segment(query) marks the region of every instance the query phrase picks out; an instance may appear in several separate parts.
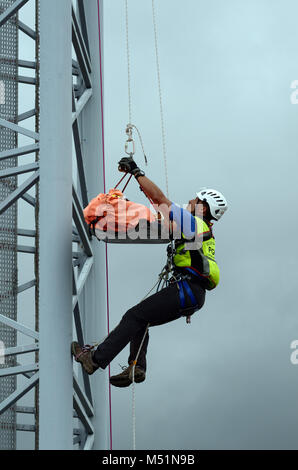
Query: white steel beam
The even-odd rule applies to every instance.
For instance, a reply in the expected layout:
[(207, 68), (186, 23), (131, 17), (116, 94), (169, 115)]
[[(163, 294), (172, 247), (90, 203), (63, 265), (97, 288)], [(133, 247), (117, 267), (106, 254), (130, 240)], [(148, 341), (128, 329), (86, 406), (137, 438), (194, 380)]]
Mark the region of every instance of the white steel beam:
[(23, 365), (18, 366), (14, 367), (2, 368), (0, 370), (0, 377), (5, 377), (13, 375), (26, 374), (24, 373), (32, 372), (38, 370), (39, 366), (40, 365), (33, 363), (35, 364)]
[(89, 434), (87, 437), (86, 442), (85, 440), (84, 450), (92, 450), (94, 445), (94, 439), (95, 441), (94, 434)]
[(92, 89), (86, 89), (83, 94), (78, 101), (76, 105), (76, 110), (72, 115), (72, 123), (77, 119), (88, 102), (92, 95)]
[(37, 206), (36, 205), (36, 201), (35, 198), (28, 194), (24, 194), (20, 196), (22, 197), (21, 198), (25, 201), (30, 205), (33, 207)]
[(36, 280), (34, 279), (30, 281), (19, 286), (18, 285), (17, 292), (20, 293), (24, 291), (27, 290), (36, 285)]
[(39, 134), (30, 130), (17, 125), (11, 122), (4, 119), (0, 118), (0, 126), (8, 128), (13, 131), (21, 134), (36, 140), (37, 142), (39, 139)]
[(10, 158), (29, 154), (38, 151), (39, 147), (39, 146), (38, 142), (37, 144), (29, 145), (17, 148), (16, 148), (2, 152), (0, 152), (0, 160), (4, 160)]
[(18, 62), (18, 67), (33, 69), (36, 69), (36, 62), (34, 61), (23, 60), (19, 59)]
[(74, 25), (78, 41), (79, 41), (82, 53), (83, 53), (87, 68), (88, 68), (89, 73), (91, 73), (92, 69), (91, 70), (90, 56), (86, 46), (85, 41), (81, 33), (81, 29), (80, 29), (76, 15), (76, 14), (73, 8), (72, 9), (72, 13), (73, 25)]
[(84, 249), (85, 252), (88, 257), (91, 257), (93, 253), (91, 245), (89, 240), (88, 229), (87, 225), (83, 217), (83, 210), (81, 206), (74, 187), (73, 188), (73, 219), (75, 223), (78, 232), (83, 245)]
[(30, 406), (16, 406), (16, 411), (17, 413), (26, 414), (35, 414), (35, 408)]
[(21, 424), (17, 424), (16, 426), (16, 430), (18, 431), (35, 432), (36, 430), (36, 426), (34, 425)]
[(81, 37), (80, 31), (74, 14), (73, 13), (72, 24), (72, 39), (74, 48), (80, 68), (85, 84), (87, 89), (91, 88), (90, 65), (89, 58), (85, 48), (84, 42)]
[(18, 26), (20, 30), (28, 36), (30, 37), (34, 40), (36, 40), (36, 32), (27, 25), (22, 22), (19, 19), (18, 22)]
[(94, 429), (88, 416), (86, 412), (79, 399), (78, 395), (74, 392), (73, 395), (73, 405), (78, 417), (81, 421), (85, 428), (88, 434), (92, 434), (94, 433)]
[(32, 109), (28, 111), (19, 115), (18, 118), (18, 122), (20, 122), (29, 118), (36, 115), (36, 109)]
[(90, 417), (94, 416), (94, 412), (93, 407), (88, 398), (82, 389), (75, 374), (74, 375), (73, 380), (74, 390), (77, 394), (88, 416), (89, 417)]
[(34, 343), (29, 345), (24, 345), (20, 346), (12, 347), (4, 349), (3, 357), (4, 355), (4, 357), (8, 356), (19, 355), (28, 353), (36, 351), (40, 348), (39, 347), (38, 343)]
[(36, 235), (36, 230), (22, 229), (18, 228), (17, 230), (17, 234), (20, 236), (29, 237), (34, 238)]
[(0, 404), (0, 414), (4, 413), (4, 412), (12, 406), (22, 397), (32, 389), (37, 383), (39, 379), (39, 372), (36, 372), (31, 378), (26, 381), (24, 385), (20, 387), (16, 390), (3, 401)]
[[(40, 0), (40, 100), (41, 104), (40, 115), (40, 269), (40, 313), (39, 317), (40, 335), (39, 438), (39, 450), (71, 450), (73, 446), (72, 361), (70, 350), (70, 345), (72, 338), (72, 55), (71, 0)], [(53, 397), (59, 397), (52, 406)]]
[(0, 15), (0, 27), (7, 21), (22, 7), (29, 1), (27, 0), (16, 0), (15, 2)]
[(33, 254), (36, 252), (36, 248), (31, 246), (21, 245), (17, 245), (17, 251), (19, 252)]
[(76, 283), (76, 289), (77, 293), (73, 297), (73, 309), (74, 309), (77, 302), (78, 302), (78, 298), (86, 282), (86, 281), (94, 262), (93, 257), (88, 257), (84, 263), (84, 264), (79, 275), (78, 279)]
[(5, 170), (1, 170), (0, 173), (0, 179), (4, 178), (8, 178), (8, 177), (35, 171), (39, 168), (39, 164), (40, 163), (37, 162), (29, 164), (15, 167), (13, 167), (9, 168)]
[(28, 191), (31, 187), (35, 185), (39, 178), (39, 170), (38, 170), (31, 176), (21, 185), (14, 191), (5, 199), (0, 203), (0, 215), (6, 210)]
[(19, 83), (34, 85), (36, 85), (36, 79), (33, 77), (23, 76), (19, 75), (18, 78)]
[(8, 326), (13, 328), (27, 336), (31, 337), (37, 340), (39, 339), (39, 333), (26, 326), (7, 317), (1, 314), (0, 315), (0, 323), (2, 323)]

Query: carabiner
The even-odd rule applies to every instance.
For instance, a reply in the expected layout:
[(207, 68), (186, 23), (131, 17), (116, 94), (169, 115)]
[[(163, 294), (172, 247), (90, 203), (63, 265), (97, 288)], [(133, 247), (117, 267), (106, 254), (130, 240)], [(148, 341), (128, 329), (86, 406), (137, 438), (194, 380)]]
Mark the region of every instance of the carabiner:
[[(125, 144), (125, 153), (131, 156), (132, 157), (135, 153), (135, 143), (132, 136), (132, 131), (133, 127), (131, 124), (127, 124), (126, 129), (126, 133), (128, 137), (128, 138)], [(132, 143), (132, 150), (128, 152), (128, 148), (131, 143)]]
[[(131, 138), (130, 138), (126, 141), (125, 146), (125, 153), (131, 156), (133, 156), (135, 153), (135, 143), (133, 139)], [(128, 151), (128, 147), (131, 142), (132, 144), (132, 150)]]

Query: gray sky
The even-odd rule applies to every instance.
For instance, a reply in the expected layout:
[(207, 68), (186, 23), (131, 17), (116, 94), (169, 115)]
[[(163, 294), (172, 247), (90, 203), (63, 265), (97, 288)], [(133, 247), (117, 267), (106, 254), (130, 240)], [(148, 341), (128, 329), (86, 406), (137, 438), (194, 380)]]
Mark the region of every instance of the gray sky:
[[(297, 200), (297, 150), (298, 107), (290, 103), (291, 83), (298, 78), (298, 34), (296, 22), (298, 6), (294, 0), (211, 0), (207, 2), (200, 0), (156, 0), (162, 89), (166, 132), (170, 199), (181, 204), (186, 203), (201, 186), (211, 186), (223, 192), (229, 203), (229, 210), (214, 229), (217, 245), (216, 258), (221, 270), (221, 284), (207, 296), (204, 308), (193, 316), (191, 326), (183, 319), (151, 330), (148, 354), (148, 369), (146, 382), (136, 385), (137, 449), (297, 449), (296, 427), (298, 418), (297, 398), (298, 368), (290, 363), (290, 343), (298, 337), (298, 324), (296, 308), (297, 277), (296, 273), (297, 247), (294, 240), (298, 224), (295, 204)], [(132, 89), (132, 121), (141, 131), (149, 163), (145, 168), (139, 143), (136, 159), (149, 177), (165, 191), (165, 185), (151, 6), (151, 0), (129, 0)], [(124, 0), (104, 0), (104, 33), (105, 129), (108, 189), (118, 181), (117, 162), (123, 155), (128, 109)], [(165, 262), (165, 246), (110, 246), (109, 255), (111, 329), (117, 324), (125, 312), (148, 292)], [(112, 388), (113, 449), (130, 449), (132, 445), (132, 390)], [(121, 372), (118, 363), (126, 365), (128, 353), (128, 347), (111, 363), (111, 374)], [(147, 203), (133, 181), (125, 194), (129, 199)], [(33, 60), (32, 44), (22, 35), (22, 59)], [(23, 86), (20, 112), (29, 109), (32, 90)], [(32, 210), (22, 204), (23, 228), (31, 228)], [(20, 299), (22, 309), (30, 311), (31, 301), (25, 292)], [(30, 6), (24, 8), (22, 20), (32, 26)], [(33, 273), (20, 269), (20, 283), (30, 280)]]
[[(208, 294), (204, 308), (193, 316), (191, 325), (186, 325), (184, 319), (150, 330), (147, 381), (136, 386), (137, 449), (296, 449), (298, 367), (290, 363), (290, 342), (298, 337), (296, 300), (297, 282), (296, 266), (297, 247), (293, 239), (298, 226), (295, 204), (297, 200), (297, 143), (298, 107), (290, 103), (291, 83), (298, 78), (297, 46), (298, 36), (296, 21), (298, 9), (296, 1), (265, 0), (187, 1), (165, 0), (156, 2), (162, 87), (166, 134), (170, 199), (185, 204), (201, 186), (211, 186), (223, 192), (229, 203), (229, 211), (214, 228), (217, 245), (216, 258), (221, 269), (221, 282), (217, 289)], [(148, 176), (165, 190), (158, 94), (154, 51), (151, 0), (130, 0), (130, 42), (132, 85), (132, 120), (141, 130), (149, 163), (145, 169), (140, 146), (136, 159)], [(128, 112), (124, 0), (105, 1), (104, 35), (106, 152), (108, 161), (107, 184), (111, 188), (117, 180), (116, 163), (123, 153)], [(153, 284), (165, 260), (165, 251), (163, 246), (109, 246), (111, 326), (115, 326), (127, 309), (141, 299)], [(132, 437), (131, 389), (113, 389), (112, 396), (114, 449), (131, 448)], [(127, 348), (111, 363), (112, 374), (120, 371), (118, 363), (126, 365), (128, 353)], [(133, 182), (126, 193), (128, 198), (146, 202)]]

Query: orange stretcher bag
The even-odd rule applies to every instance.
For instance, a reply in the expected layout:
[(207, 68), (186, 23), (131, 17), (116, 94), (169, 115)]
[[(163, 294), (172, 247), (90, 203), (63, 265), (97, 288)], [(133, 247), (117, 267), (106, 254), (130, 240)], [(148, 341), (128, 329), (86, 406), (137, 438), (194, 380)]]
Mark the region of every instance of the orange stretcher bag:
[(146, 206), (127, 200), (119, 189), (110, 189), (108, 194), (101, 193), (90, 202), (84, 210), (84, 215), (86, 223), (93, 226), (95, 228), (105, 232), (125, 232), (136, 227), (141, 219), (145, 219), (150, 223), (156, 221), (156, 217)]

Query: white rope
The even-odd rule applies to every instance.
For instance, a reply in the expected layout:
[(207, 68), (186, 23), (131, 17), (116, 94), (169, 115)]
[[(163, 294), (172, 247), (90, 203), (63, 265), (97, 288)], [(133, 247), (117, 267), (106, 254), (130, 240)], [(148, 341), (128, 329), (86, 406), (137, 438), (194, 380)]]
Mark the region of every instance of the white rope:
[(126, 42), (127, 62), (128, 83), (128, 104), (129, 114), (128, 118), (130, 124), (132, 121), (132, 114), (131, 93), (131, 84), (130, 63), (130, 59), (129, 38), (129, 19), (128, 4), (128, 0), (125, 0), (126, 18)]
[(166, 147), (165, 128), (164, 121), (163, 106), (161, 86), (160, 69), (159, 57), (158, 44), (157, 25), (156, 20), (155, 5), (154, 0), (152, 0), (152, 13), (153, 17), (154, 35), (155, 44), (156, 62), (157, 71), (158, 87), (159, 94), (160, 110), (161, 123), (162, 139), (163, 154), (165, 171), (166, 187), (166, 193), (168, 199), (169, 197), (168, 179), (167, 158)]
[[(154, 0), (152, 0), (152, 8), (154, 33), (157, 74), (160, 110), (162, 141), (164, 165), (165, 169), (166, 191), (167, 198), (169, 198), (168, 177), (167, 163), (166, 144), (164, 119), (161, 86), (160, 70), (158, 46), (157, 31), (156, 18)], [(126, 20), (126, 42), (128, 81), (128, 99), (129, 121), (130, 127), (134, 127), (138, 133), (146, 163), (147, 161), (142, 140), (141, 135), (136, 126), (132, 125), (132, 111), (131, 88), (130, 58), (129, 39), (129, 23), (128, 0), (125, 0)], [(137, 354), (133, 364), (132, 373), (132, 416), (133, 438), (133, 450), (136, 450), (136, 423), (135, 400), (135, 366), (149, 327), (149, 322), (148, 324)], [(157, 282), (141, 301), (145, 300), (160, 281), (160, 277)]]
[[(161, 87), (160, 64), (159, 58), (158, 37), (156, 17), (155, 6), (154, 0), (152, 0), (152, 10), (154, 33), (155, 50), (158, 88), (160, 111), (162, 142), (163, 155), (165, 175), (166, 193), (168, 199), (169, 197), (169, 191), (168, 174), (167, 159), (166, 140), (164, 119), (163, 104), (162, 91)], [(129, 13), (128, 0), (125, 0), (126, 22), (126, 42), (127, 64), (128, 88), (128, 112), (129, 126), (135, 128), (138, 134), (141, 143), (146, 165), (147, 163), (147, 159), (145, 153), (141, 135), (137, 127), (132, 124), (132, 106), (131, 83), (131, 70), (130, 57), (129, 34)]]

